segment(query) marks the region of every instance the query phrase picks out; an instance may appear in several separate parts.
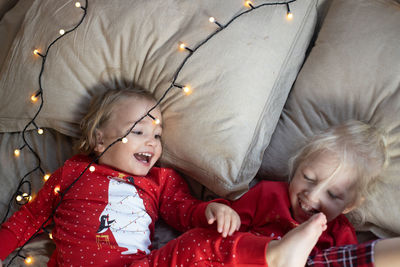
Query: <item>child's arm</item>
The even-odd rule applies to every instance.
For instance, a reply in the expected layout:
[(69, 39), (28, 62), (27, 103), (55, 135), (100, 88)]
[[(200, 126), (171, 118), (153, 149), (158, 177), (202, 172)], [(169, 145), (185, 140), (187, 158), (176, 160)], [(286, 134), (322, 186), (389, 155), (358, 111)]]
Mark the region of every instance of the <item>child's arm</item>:
[(57, 170), (49, 179), (33, 200), (23, 206), (8, 219), (5, 223), (1, 225), (0, 234), (0, 240), (2, 240), (0, 247), (0, 259), (3, 260), (15, 249), (23, 245), (40, 227), (48, 218), (52, 212), (54, 200), (59, 196), (53, 191), (59, 179), (61, 170)]
[(205, 215), (208, 221), (208, 224), (212, 224), (217, 220), (217, 231), (222, 234), (223, 237), (226, 237), (227, 235), (231, 236), (234, 232), (239, 230), (241, 222), (239, 216), (236, 211), (235, 211), (227, 205), (215, 202), (213, 202), (208, 204), (205, 213)]
[[(170, 225), (180, 231), (186, 231), (195, 227), (208, 227), (209, 225), (208, 221), (211, 217), (206, 218), (206, 212), (207, 206), (211, 203), (217, 202), (225, 204), (228, 209), (229, 201), (221, 199), (217, 199), (209, 202), (205, 202), (197, 199), (191, 194), (185, 181), (180, 176), (178, 173), (171, 169), (161, 169), (160, 174), (165, 182), (163, 189), (159, 197), (159, 211), (164, 220)], [(211, 205), (211, 211), (215, 212), (215, 206)], [(217, 215), (220, 216), (216, 218), (218, 222), (222, 215)], [(223, 210), (227, 210), (224, 207)]]

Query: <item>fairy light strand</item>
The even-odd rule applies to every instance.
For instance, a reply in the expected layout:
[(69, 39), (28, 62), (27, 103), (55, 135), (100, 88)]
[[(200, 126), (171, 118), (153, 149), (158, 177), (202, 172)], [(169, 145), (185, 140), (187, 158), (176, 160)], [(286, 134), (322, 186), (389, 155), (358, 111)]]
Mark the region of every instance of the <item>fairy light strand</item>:
[[(224, 25), (218, 22), (214, 17), (210, 17), (209, 21), (216, 24), (218, 26), (217, 30), (210, 35), (193, 48), (189, 48), (186, 44), (180, 42), (180, 48), (189, 52), (180, 65), (174, 75), (169, 87), (165, 91), (153, 107), (150, 108), (147, 113), (137, 120), (126, 133), (125, 135), (115, 140), (105, 148), (105, 150), (93, 159), (73, 182), (61, 192), (59, 186), (54, 189), (55, 193), (59, 194), (60, 199), (50, 215), (34, 234), (18, 249), (17, 253), (10, 261), (7, 266), (18, 256), (24, 259), (26, 263), (33, 262), (33, 257), (20, 255), (24, 246), (37, 236), (42, 230), (51, 235), (45, 228), (55, 213), (57, 209), (61, 204), (64, 196), (84, 174), (87, 170), (94, 171), (94, 163), (115, 144), (119, 142), (126, 143), (128, 134), (132, 131), (135, 126), (146, 117), (150, 117), (156, 124), (160, 123), (160, 120), (149, 113), (157, 108), (172, 88), (176, 87), (182, 89), (186, 94), (190, 94), (191, 90), (188, 85), (181, 85), (176, 82), (181, 71), (186, 64), (189, 58), (200, 48), (218, 33), (228, 27), (234, 21), (240, 17), (248, 13), (264, 6), (281, 5), (285, 5), (287, 10), (287, 18), (291, 19), (293, 15), (290, 10), (289, 4), (298, 0), (292, 0), (284, 2), (273, 2), (254, 5), (250, 0), (244, 3), (251, 8), (236, 15)], [(13, 194), (12, 200), (21, 192), (19, 189), (26, 183), (28, 183), (29, 191), (27, 202), (31, 201), (31, 187), (30, 182), (23, 180), (28, 176), (39, 169), (43, 175), (44, 180), (47, 181), (49, 174), (45, 174), (41, 167), (40, 157), (27, 142), (25, 137), (25, 133), (28, 127), (32, 124), (38, 131), (42, 129), (36, 125), (35, 120), (40, 112), (44, 104), (42, 82), (42, 77), (47, 56), (52, 46), (60, 39), (78, 28), (84, 20), (87, 14), (88, 0), (85, 0), (85, 7), (82, 6), (80, 2), (76, 2), (75, 6), (82, 9), (84, 12), (81, 19), (75, 27), (66, 31), (63, 29), (59, 30), (60, 35), (52, 42), (48, 46), (45, 53), (41, 54), (39, 50), (35, 50), (33, 53), (42, 57), (42, 64), (39, 76), (39, 89), (36, 94), (32, 96), (31, 101), (36, 102), (39, 96), (41, 100), (40, 106), (30, 122), (28, 122), (23, 131), (23, 135), (24, 145), (21, 147), (20, 152), (26, 145), (38, 160), (38, 166), (26, 174), (21, 180), (17, 192)], [(3, 223), (7, 217), (11, 205), (9, 204), (8, 210), (2, 222)], [(27, 197), (22, 193), (22, 199)]]

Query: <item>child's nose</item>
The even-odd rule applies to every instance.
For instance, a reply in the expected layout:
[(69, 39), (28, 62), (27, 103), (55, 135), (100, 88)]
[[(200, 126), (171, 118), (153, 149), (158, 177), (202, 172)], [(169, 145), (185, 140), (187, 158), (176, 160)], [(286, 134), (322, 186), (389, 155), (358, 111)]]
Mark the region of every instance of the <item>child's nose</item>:
[(321, 196), (321, 189), (317, 187), (313, 187), (313, 188), (307, 190), (305, 196), (306, 194), (307, 200), (316, 205), (319, 203)]

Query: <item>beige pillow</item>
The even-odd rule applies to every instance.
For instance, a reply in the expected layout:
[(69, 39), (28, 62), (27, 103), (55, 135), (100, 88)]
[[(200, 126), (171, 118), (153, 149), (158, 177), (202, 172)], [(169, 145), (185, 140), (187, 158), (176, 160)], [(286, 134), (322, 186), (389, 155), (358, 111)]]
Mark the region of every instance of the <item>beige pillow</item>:
[(282, 177), (286, 175), (288, 158), (304, 142), (305, 138), (318, 131), (349, 119), (356, 119), (371, 123), (387, 130), (390, 136), (390, 149), (391, 163), (380, 190), (362, 209), (366, 214), (367, 226), (380, 236), (387, 236), (392, 232), (400, 235), (400, 205), (398, 204), (400, 184), (399, 176), (400, 170), (400, 27), (400, 4), (395, 1), (383, 0), (361, 0), (357, 1), (337, 0), (333, 1), (315, 44), (300, 73), (286, 104), (276, 130), (267, 149), (258, 176), (263, 177), (271, 176)]
[[(290, 21), (286, 20), (286, 5), (263, 6), (241, 16), (199, 48), (188, 60), (180, 72), (176, 82), (180, 84), (189, 84), (194, 92), (186, 98), (178, 88), (174, 88), (161, 104), (164, 117), (164, 151), (162, 162), (175, 168), (205, 185), (219, 195), (233, 198), (244, 192), (260, 166), (263, 152), (275, 127), (289, 91), (301, 65), (316, 22), (316, 0), (302, 0), (289, 4), (295, 18)], [(135, 1), (122, 0), (117, 2), (106, 0), (89, 1), (87, 18), (77, 30), (65, 36), (53, 46), (48, 55), (42, 79), (45, 103), (35, 123), (41, 127), (49, 127), (67, 135), (75, 136), (79, 134), (78, 123), (85, 112), (86, 105), (96, 90), (105, 90), (102, 84), (114, 78), (129, 79), (146, 88), (159, 99), (171, 83), (176, 72), (189, 52), (178, 50), (178, 42), (185, 42), (192, 50), (218, 29), (217, 25), (208, 21), (210, 16), (215, 17), (220, 24), (225, 25), (236, 15), (249, 9), (243, 1), (219, 0), (186, 1), (170, 0)], [(75, 7), (73, 1), (34, 0), (30, 7), (6, 57), (0, 75), (0, 131), (21, 131), (38, 109), (38, 105), (30, 103), (29, 98), (38, 88), (38, 78), (42, 60), (31, 53), (36, 47), (42, 51), (58, 36), (60, 29), (68, 30), (75, 26), (81, 18), (83, 10)]]

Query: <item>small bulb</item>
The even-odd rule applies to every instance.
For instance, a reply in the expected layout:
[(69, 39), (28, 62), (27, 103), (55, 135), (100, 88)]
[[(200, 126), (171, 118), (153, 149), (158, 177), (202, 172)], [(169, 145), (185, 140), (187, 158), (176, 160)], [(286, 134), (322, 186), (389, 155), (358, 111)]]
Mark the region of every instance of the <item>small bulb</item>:
[(186, 86), (183, 87), (183, 92), (187, 95), (191, 94), (191, 90), (190, 87)]
[(52, 241), (53, 238), (52, 233), (49, 233), (49, 237)]
[(37, 131), (39, 135), (42, 135), (44, 133), (43, 129), (39, 128)]
[(153, 120), (153, 123), (157, 125), (161, 123), (160, 119), (157, 118)]
[(50, 174), (45, 174), (43, 177), (44, 180), (46, 181), (50, 178)]
[[(127, 143), (128, 141), (129, 140), (125, 137), (123, 138), (122, 139), (122, 143)], [(93, 167), (92, 165), (90, 168)]]
[(252, 1), (247, 0), (249, 1), (245, 1), (245, 5), (248, 7), (254, 8)]
[(184, 43), (180, 43), (179, 46), (180, 49), (182, 50), (186, 49), (186, 45)]
[(81, 3), (80, 2), (76, 2), (75, 5), (77, 8), (81, 7)]
[(21, 195), (17, 195), (16, 197), (16, 201), (19, 202), (20, 202), (24, 199), (23, 198)]
[(293, 14), (290, 12), (287, 13), (287, 18), (288, 20), (292, 20), (293, 18)]
[(56, 186), (54, 189), (54, 193), (57, 194), (60, 192), (60, 186)]
[(94, 166), (90, 166), (89, 169), (92, 173), (93, 172), (95, 171), (95, 167)]
[(212, 24), (213, 23), (215, 22), (215, 18), (214, 17), (210, 17), (209, 20)]
[(28, 197), (28, 193), (23, 193), (22, 196), (24, 198)]
[(30, 100), (34, 103), (38, 100), (38, 96), (35, 94), (33, 94), (30, 99), (32, 99)]
[(32, 52), (36, 55), (40, 54), (39, 53), (39, 50), (37, 49), (36, 49)]
[(20, 155), (20, 150), (19, 149), (15, 149), (14, 151), (14, 155), (17, 157), (21, 156)]
[(60, 29), (59, 31), (60, 35), (64, 35), (65, 34), (65, 30), (64, 29)]
[(25, 261), (26, 264), (31, 264), (33, 262), (33, 258), (31, 256), (27, 256), (29, 257), (26, 257), (24, 261)]
[(28, 201), (29, 203), (32, 199), (32, 196), (29, 196)]

